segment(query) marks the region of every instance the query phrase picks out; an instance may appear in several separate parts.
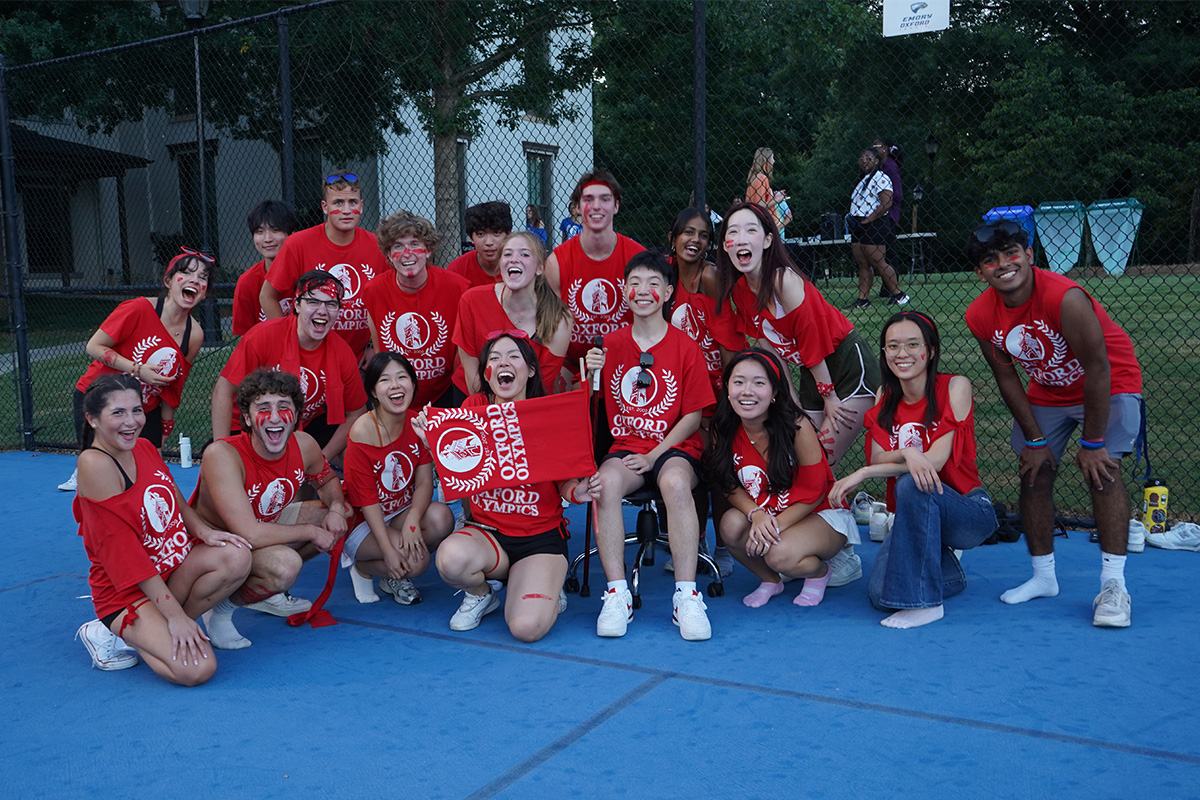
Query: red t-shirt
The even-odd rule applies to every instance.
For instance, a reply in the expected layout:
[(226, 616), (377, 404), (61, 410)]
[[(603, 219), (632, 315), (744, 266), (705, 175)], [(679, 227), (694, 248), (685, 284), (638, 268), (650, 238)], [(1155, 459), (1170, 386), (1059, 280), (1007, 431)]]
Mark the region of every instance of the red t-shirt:
[[(606, 409), (614, 442), (609, 452), (626, 450), (639, 454), (648, 453), (666, 438), (667, 434), (682, 417), (695, 411), (703, 411), (715, 402), (700, 348), (686, 334), (673, 326), (668, 326), (666, 335), (648, 351), (655, 361), (648, 371), (652, 382), (648, 389), (637, 387), (637, 380), (641, 372), (640, 363), (641, 349), (634, 341), (631, 327), (625, 327), (605, 337), (606, 357), (602, 373), (602, 388), (606, 393)], [(675, 447), (698, 458), (704, 448), (700, 435), (698, 430)]]
[[(261, 306), (260, 297), (262, 286), (266, 279), (267, 271), (264, 261), (259, 261), (240, 276), (235, 286), (232, 313), (232, 333), (239, 336), (244, 334), (257, 323), (266, 321), (267, 317)], [(281, 299), (280, 304), (285, 317), (291, 313), (292, 300), (286, 297)]]
[[(457, 318), (452, 341), (467, 354), (478, 359), (488, 334), (496, 331), (517, 329), (501, 305), (495, 289), (495, 284), (471, 288), (463, 295), (459, 304)], [(555, 355), (539, 341), (529, 338), (530, 342), (537, 356), (543, 386), (548, 393), (552, 393), (554, 381), (562, 366), (564, 358)], [(465, 392), (466, 386), (461, 365), (454, 372), (454, 384)]]
[(574, 326), (567, 354), (567, 364), (577, 364), (591, 347), (595, 335), (606, 336), (633, 321), (624, 294), (624, 269), (630, 258), (646, 248), (621, 234), (616, 234), (617, 242), (612, 254), (602, 261), (593, 260), (582, 251), (581, 237), (577, 236), (553, 249), (559, 266), (560, 295), (574, 317)]
[[(562, 500), (555, 482), (546, 481), (514, 487), (502, 488), (480, 492), (470, 496), (472, 516), (476, 522), (495, 529), (506, 535), (516, 537), (532, 536), (560, 528), (563, 522)], [(463, 402), (463, 408), (481, 408), (489, 405), (485, 394), (479, 393), (470, 396)]]
[(98, 503), (76, 495), (72, 509), (91, 564), (89, 582), (94, 606), (98, 619), (125, 608), (146, 596), (137, 584), (158, 574), (165, 580), (189, 553), (195, 541), (186, 530), (178, 504), (178, 494), (174, 481), (155, 447), (144, 439), (138, 439), (133, 449), (138, 477), (131, 488)]
[(410, 361), (417, 373), (418, 385), (412, 408), (418, 410), (440, 397), (449, 388), (455, 364), (456, 347), (451, 337), (455, 327), (460, 299), (468, 288), (467, 279), (435, 266), (429, 266), (426, 284), (416, 293), (405, 292), (397, 285), (395, 272), (391, 270), (370, 282), (364, 293), (367, 310), (374, 325), (381, 350), (399, 352)]
[(345, 473), (343, 491), (351, 505), (357, 509), (378, 504), (385, 518), (411, 505), (414, 487), (413, 483), (417, 467), (431, 463), (431, 454), (413, 430), (406, 414), (400, 437), (388, 445), (376, 446), (351, 440), (347, 444), (344, 461)]
[(301, 487), (307, 482), (301, 448), (294, 435), (289, 438), (283, 455), (273, 460), (266, 459), (254, 452), (251, 436), (245, 432), (221, 440), (233, 446), (241, 459), (245, 473), (244, 486), (258, 522), (274, 523), (286, 506), (294, 502)]
[[(354, 411), (366, 405), (367, 397), (357, 365), (358, 359), (342, 339), (328, 335), (313, 351), (300, 348), (296, 342), (296, 320), (295, 316), (273, 319), (255, 326), (239, 342), (220, 375), (236, 386), (249, 374), (259, 367), (282, 371), (288, 336), (292, 339), (291, 346), (298, 348), (300, 360), (300, 380), (306, 401), (300, 417), (300, 428), (327, 410), (328, 391), (338, 391), (341, 395), (343, 412)], [(233, 413), (233, 430), (241, 429), (240, 414), (235, 405)], [(328, 419), (329, 424), (336, 425), (344, 421), (344, 413), (342, 419)]]
[(792, 504), (816, 504), (811, 513), (829, 509), (828, 496), (834, 482), (832, 471), (827, 461), (823, 459), (812, 465), (798, 465), (794, 468), (792, 484), (788, 489), (778, 493), (768, 492), (767, 462), (750, 442), (743, 428), (739, 424), (733, 440), (733, 460), (739, 482), (756, 504), (762, 506), (776, 516)]
[[(173, 408), (179, 408), (182, 390), (192, 366), (175, 340), (163, 325), (156, 311), (155, 301), (140, 297), (124, 301), (101, 324), (100, 329), (114, 340), (113, 350), (119, 355), (153, 367), (159, 374), (172, 378), (172, 382), (162, 386), (155, 386), (141, 381), (143, 409), (149, 413), (162, 402)], [(118, 374), (119, 371), (94, 360), (75, 386), (80, 391), (86, 391), (94, 380), (104, 374)]]
[(719, 315), (716, 311), (716, 300), (704, 294), (689, 292), (681, 283), (675, 291), (671, 320), (672, 324), (689, 335), (699, 346), (703, 355), (710, 383), (715, 395), (722, 387), (723, 366), (721, 360), (721, 348), (736, 352), (746, 347), (745, 336), (738, 333), (732, 309), (727, 303)]
[[(1084, 370), (1064, 337), (1061, 314), (1063, 298), (1068, 290), (1081, 287), (1072, 280), (1053, 272), (1034, 268), (1034, 290), (1028, 301), (1016, 308), (1006, 307), (995, 289), (989, 286), (967, 309), (965, 319), (970, 330), (978, 338), (991, 343), (998, 358), (1002, 352), (1021, 365), (1030, 379), (1026, 394), (1031, 404), (1048, 406), (1078, 405), (1084, 402)], [(1141, 372), (1130, 337), (1109, 318), (1103, 307), (1088, 295), (1103, 332), (1107, 354), (1111, 367), (1111, 395), (1142, 392)]]
[(450, 262), (446, 268), (448, 272), (459, 275), (467, 279), (471, 288), (483, 286), (490, 286), (502, 282), (499, 271), (493, 276), (484, 271), (478, 262), (477, 251), (473, 250), (459, 256)]
[[(925, 420), (927, 402), (925, 398), (911, 404), (900, 400), (890, 430), (881, 429), (878, 419), (879, 406), (872, 407), (864, 416), (866, 459), (869, 465), (871, 458), (872, 443), (876, 442), (886, 451), (893, 451), (912, 446), (924, 453), (939, 439), (951, 433), (955, 434), (950, 456), (938, 474), (939, 480), (959, 493), (964, 495), (981, 485), (977, 465), (973, 402), (967, 417), (962, 422), (955, 419), (949, 396), (949, 385), (954, 375), (938, 374), (935, 380), (935, 393), (938, 409), (938, 416), (931, 429), (926, 429)], [(889, 509), (895, 509), (895, 478), (888, 478), (887, 483), (887, 501)]]
[(805, 298), (798, 307), (781, 317), (775, 316), (766, 309), (758, 310), (756, 297), (743, 279), (739, 279), (733, 286), (732, 298), (736, 307), (740, 331), (757, 339), (766, 339), (786, 362), (809, 368), (831, 355), (854, 327), (843, 314), (828, 303), (813, 283), (805, 280)]
[(267, 277), (272, 286), (284, 297), (293, 297), (296, 280), (307, 271), (315, 269), (325, 270), (342, 282), (345, 290), (338, 319), (333, 328), (349, 345), (356, 358), (360, 357), (371, 340), (362, 293), (369, 282), (379, 275), (391, 273), (392, 269), (379, 249), (375, 235), (362, 229), (356, 229), (354, 238), (348, 246), (337, 246), (328, 239), (322, 224), (298, 232), (287, 237), (272, 265)]

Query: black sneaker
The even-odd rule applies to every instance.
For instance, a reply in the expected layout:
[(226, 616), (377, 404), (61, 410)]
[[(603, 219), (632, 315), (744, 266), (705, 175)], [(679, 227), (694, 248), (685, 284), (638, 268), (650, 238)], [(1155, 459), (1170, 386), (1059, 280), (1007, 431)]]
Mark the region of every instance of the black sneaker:
[(867, 298), (857, 298), (854, 302), (846, 307), (849, 309), (857, 309), (869, 307), (871, 304), (871, 300)]

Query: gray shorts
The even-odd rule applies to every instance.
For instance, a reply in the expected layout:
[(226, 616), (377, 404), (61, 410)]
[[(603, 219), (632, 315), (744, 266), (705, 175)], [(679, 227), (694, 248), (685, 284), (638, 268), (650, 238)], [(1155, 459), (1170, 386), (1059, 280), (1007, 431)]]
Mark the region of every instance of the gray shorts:
[[(1122, 458), (1132, 453), (1140, 429), (1141, 419), (1141, 394), (1114, 394), (1110, 399), (1110, 406), (1105, 440), (1107, 452), (1114, 458)], [(1060, 462), (1067, 442), (1076, 427), (1081, 427), (1084, 419), (1084, 404), (1066, 406), (1053, 406), (1031, 405), (1033, 414), (1057, 462)], [(1025, 435), (1019, 425), (1014, 420), (1010, 441), (1013, 450), (1019, 455), (1024, 448)]]

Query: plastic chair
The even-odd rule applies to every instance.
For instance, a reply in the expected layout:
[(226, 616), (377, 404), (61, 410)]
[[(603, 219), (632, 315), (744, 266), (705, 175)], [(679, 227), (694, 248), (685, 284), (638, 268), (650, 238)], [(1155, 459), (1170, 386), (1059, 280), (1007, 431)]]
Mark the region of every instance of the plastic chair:
[[(662, 497), (656, 485), (648, 484), (623, 498), (625, 504), (641, 506), (634, 530), (626, 533), (625, 545), (639, 544), (630, 582), (633, 609), (641, 608), (640, 588), (641, 566), (654, 566), (657, 546), (669, 547), (665, 511), (662, 506)], [(598, 552), (598, 548), (591, 545), (593, 513), (590, 502), (585, 529), (584, 551), (572, 560), (565, 585), (566, 592), (579, 592), (580, 597), (590, 597), (589, 575), (590, 557)], [(697, 568), (706, 567), (713, 578), (706, 590), (709, 597), (724, 596), (724, 586), (719, 569), (711, 556), (707, 553), (704, 534), (707, 523), (707, 508), (702, 515), (697, 508), (701, 534)], [(707, 506), (707, 490), (700, 486), (692, 495)], [(582, 586), (576, 574), (581, 562), (584, 568)]]

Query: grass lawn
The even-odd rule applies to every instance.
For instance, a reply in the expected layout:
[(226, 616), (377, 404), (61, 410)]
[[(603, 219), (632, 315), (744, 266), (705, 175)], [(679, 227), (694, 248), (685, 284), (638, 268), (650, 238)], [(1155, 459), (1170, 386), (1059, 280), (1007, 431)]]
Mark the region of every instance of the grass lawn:
[[(1189, 276), (1083, 278), (1081, 282), (1131, 336), (1141, 362), (1149, 415), (1148, 428), (1155, 475), (1171, 488), (1171, 516), (1181, 519), (1195, 519), (1200, 501), (1200, 473), (1189, 447), (1200, 438), (1200, 296), (1200, 279)], [(983, 287), (972, 273), (932, 274), (905, 285), (913, 300), (906, 308), (929, 314), (940, 326), (943, 344), (941, 370), (969, 376), (975, 389), (979, 470), (994, 499), (1016, 509), (1016, 457), (1008, 447), (1011, 419), (962, 314)], [(35, 362), (32, 368), (36, 441), (39, 447), (68, 447), (73, 440), (71, 401), (74, 384), (88, 364), (82, 345), (116, 303), (112, 298), (52, 298), (41, 296), (30, 301), (30, 342), (33, 349), (78, 342), (69, 352)], [(232, 340), (223, 348), (203, 351), (191, 373), (168, 450), (176, 450), (178, 434), (191, 436), (195, 447), (210, 437), (209, 400), (212, 388), (232, 349)], [(20, 417), (15, 370), (0, 383), (0, 450), (21, 447)], [(1063, 473), (1057, 495), (1060, 514), (1090, 517), (1090, 503), (1077, 471), (1070, 465)], [(877, 301), (868, 308), (845, 312), (870, 341), (876, 342), (881, 325), (897, 308)], [(817, 284), (834, 306), (844, 306), (856, 296), (854, 279), (844, 277)], [(1144, 461), (1136, 470), (1131, 457), (1123, 470), (1134, 502), (1140, 505)], [(843, 474), (863, 464), (863, 447), (855, 445), (837, 470)], [(883, 493), (881, 484), (867, 491)], [(1073, 444), (1066, 453), (1073, 460)]]

